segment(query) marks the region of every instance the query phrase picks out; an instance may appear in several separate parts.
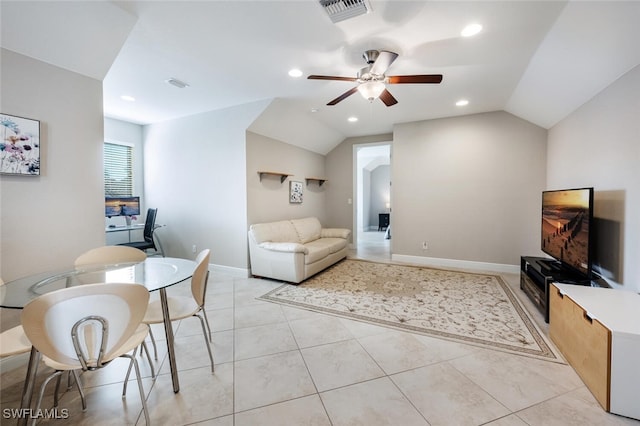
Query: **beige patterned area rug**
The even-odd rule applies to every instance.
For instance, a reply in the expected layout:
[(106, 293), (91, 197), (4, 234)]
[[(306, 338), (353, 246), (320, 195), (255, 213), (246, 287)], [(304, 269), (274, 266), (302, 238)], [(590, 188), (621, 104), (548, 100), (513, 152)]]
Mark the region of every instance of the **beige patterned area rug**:
[(380, 263), (346, 259), (298, 285), (284, 284), (257, 299), (269, 301), (427, 335), (561, 363), (565, 363), (528, 315), (509, 287), (500, 276), (442, 270), (422, 267)]

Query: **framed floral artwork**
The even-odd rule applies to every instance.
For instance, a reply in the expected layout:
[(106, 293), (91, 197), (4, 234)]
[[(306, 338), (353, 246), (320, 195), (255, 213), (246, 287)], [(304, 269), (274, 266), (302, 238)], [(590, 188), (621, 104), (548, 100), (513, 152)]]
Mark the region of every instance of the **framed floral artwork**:
[(0, 130), (2, 138), (0, 142), (0, 173), (4, 174), (21, 175), (40, 175), (40, 122), (37, 120), (14, 116), (2, 113), (0, 116)]
[(290, 203), (302, 203), (303, 199), (303, 183), (298, 181), (290, 181)]

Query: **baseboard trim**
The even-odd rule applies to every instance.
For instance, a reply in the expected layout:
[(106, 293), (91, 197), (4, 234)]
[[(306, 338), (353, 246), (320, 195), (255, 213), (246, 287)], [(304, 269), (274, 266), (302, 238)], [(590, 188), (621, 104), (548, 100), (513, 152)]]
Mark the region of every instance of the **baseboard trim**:
[(27, 364), (29, 360), (30, 352), (25, 353), (7, 357), (0, 359), (0, 374), (2, 374), (14, 370)]
[(250, 276), (248, 268), (240, 268), (214, 264), (209, 264), (209, 271), (216, 273), (221, 273), (235, 277), (240, 278), (246, 278)]
[(437, 258), (417, 256), (392, 254), (392, 261), (416, 264), (424, 266), (453, 268), (462, 269), (483, 271), (505, 273), (512, 273), (516, 274), (520, 272), (520, 265), (515, 265), (481, 262), (469, 261), (453, 259)]

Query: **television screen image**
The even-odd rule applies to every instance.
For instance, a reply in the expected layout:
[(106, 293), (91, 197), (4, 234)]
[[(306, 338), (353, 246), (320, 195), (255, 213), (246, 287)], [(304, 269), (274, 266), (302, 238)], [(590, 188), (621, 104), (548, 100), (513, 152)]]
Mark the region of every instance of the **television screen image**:
[(544, 191), (542, 197), (542, 207), (541, 250), (571, 269), (576, 271), (585, 276), (590, 278), (591, 270), (591, 253), (590, 226), (593, 220), (592, 214), (593, 204), (593, 188), (576, 189), (549, 191)]
[(140, 197), (105, 197), (105, 217), (120, 216), (135, 216), (140, 215)]

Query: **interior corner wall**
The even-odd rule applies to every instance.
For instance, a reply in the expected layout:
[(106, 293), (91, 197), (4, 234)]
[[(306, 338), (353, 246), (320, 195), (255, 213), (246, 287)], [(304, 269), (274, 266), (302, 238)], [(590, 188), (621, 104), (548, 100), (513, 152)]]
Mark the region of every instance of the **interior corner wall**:
[(640, 90), (640, 66), (637, 66), (549, 130), (547, 169), (547, 181), (550, 189), (594, 186), (594, 212), (597, 237), (595, 262), (612, 286), (640, 292)]
[(41, 161), (41, 176), (23, 176), (1, 175), (0, 180), (0, 276), (7, 281), (29, 274), (68, 267), (84, 251), (105, 244), (104, 222), (102, 82), (7, 50), (2, 48), (0, 57), (2, 95), (0, 112), (40, 121)]
[[(546, 146), (547, 130), (502, 111), (395, 125), (391, 174), (393, 211), (392, 220), (393, 256), (399, 255), (504, 265), (519, 265), (521, 255), (537, 255), (541, 253), (539, 247), (540, 217), (540, 195), (545, 186)], [(428, 250), (422, 250), (422, 241), (428, 242)]]
[[(247, 131), (246, 179), (247, 183), (247, 225), (257, 223), (316, 216), (325, 227), (325, 194), (332, 184), (331, 180), (326, 182), (321, 187), (317, 181), (311, 181), (307, 184), (305, 177), (325, 177), (325, 157), (320, 154), (274, 139), (253, 132)], [(289, 203), (289, 186), (292, 181), (302, 182), (303, 188), (303, 203)], [(282, 183), (279, 175), (264, 175), (261, 180), (258, 171), (273, 171), (290, 174)]]
[(194, 115), (147, 126), (143, 128), (145, 197), (146, 206), (158, 209), (157, 222), (167, 225), (157, 231), (167, 255), (175, 257), (196, 258), (191, 247), (196, 246), (196, 252), (206, 248), (211, 249), (211, 264), (248, 272), (246, 174), (246, 129), (269, 104), (268, 100)]

